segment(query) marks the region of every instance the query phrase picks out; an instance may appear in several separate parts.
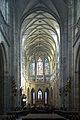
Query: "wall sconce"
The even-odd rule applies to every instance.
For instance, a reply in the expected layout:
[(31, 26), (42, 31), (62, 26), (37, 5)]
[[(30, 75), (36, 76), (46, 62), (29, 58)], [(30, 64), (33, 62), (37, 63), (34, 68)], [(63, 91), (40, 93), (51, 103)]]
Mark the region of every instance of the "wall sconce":
[(21, 98), (22, 102), (22, 103), (23, 108), (26, 104), (26, 95), (24, 93), (22, 96), (22, 100)]
[(15, 87), (14, 92), (14, 96), (18, 95), (17, 94), (17, 87)]
[(22, 87), (20, 85), (20, 96), (22, 96)]
[(13, 88), (13, 91), (12, 92), (15, 97), (17, 94), (17, 87)]

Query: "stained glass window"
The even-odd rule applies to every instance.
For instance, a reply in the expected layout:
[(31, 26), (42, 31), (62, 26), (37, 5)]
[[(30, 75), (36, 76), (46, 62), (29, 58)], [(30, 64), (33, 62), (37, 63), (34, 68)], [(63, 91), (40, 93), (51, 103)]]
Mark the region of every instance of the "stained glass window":
[(30, 75), (31, 79), (34, 79), (34, 81), (36, 76), (36, 79), (41, 80), (43, 80), (44, 78), (44, 74), (45, 76), (46, 81), (47, 80), (48, 80), (51, 78), (49, 77), (50, 73), (50, 66), (49, 61), (46, 57), (44, 60), (44, 62), (41, 58), (40, 56), (37, 61), (38, 62), (34, 62), (37, 60), (33, 59), (31, 60), (30, 67)]
[(43, 75), (43, 62), (41, 58), (39, 57), (38, 61), (37, 62), (37, 75)]
[(35, 75), (35, 60), (32, 60), (31, 64), (30, 65), (30, 75), (33, 76)]
[(48, 59), (45, 59), (45, 75), (49, 75), (50, 74), (50, 70), (49, 63)]

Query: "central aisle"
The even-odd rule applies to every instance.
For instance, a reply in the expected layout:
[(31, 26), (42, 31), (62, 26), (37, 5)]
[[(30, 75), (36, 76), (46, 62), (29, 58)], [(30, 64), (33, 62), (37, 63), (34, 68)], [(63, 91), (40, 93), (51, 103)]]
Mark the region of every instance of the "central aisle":
[(22, 117), (19, 119), (16, 120), (25, 120), (30, 119), (28, 120), (33, 119), (38, 119), (36, 120), (41, 119), (47, 119), (60, 120), (65, 120), (67, 119), (57, 114), (53, 114), (55, 113), (51, 114), (29, 114), (26, 116)]

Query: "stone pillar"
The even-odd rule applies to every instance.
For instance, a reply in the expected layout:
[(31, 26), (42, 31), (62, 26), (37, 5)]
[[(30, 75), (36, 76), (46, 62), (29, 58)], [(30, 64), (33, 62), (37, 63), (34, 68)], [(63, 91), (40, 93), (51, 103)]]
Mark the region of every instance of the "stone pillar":
[(68, 0), (67, 4), (68, 10), (68, 61), (67, 65), (68, 63), (67, 77), (67, 82), (68, 80), (71, 84), (70, 88), (71, 86), (71, 91), (68, 93), (69, 97), (68, 95), (69, 99), (68, 103), (69, 101), (68, 105), (69, 109), (73, 109), (73, 93), (74, 89), (73, 85), (74, 87), (73, 83), (74, 85), (73, 80), (73, 68), (74, 70), (73, 65), (73, 40), (74, 42), (73, 38), (74, 39), (73, 35), (73, 31), (74, 17), (74, 1), (72, 0)]
[[(65, 96), (66, 92), (66, 86), (68, 81), (70, 80), (71, 84), (73, 84), (72, 79), (73, 81), (73, 75), (72, 77), (73, 71), (73, 60), (72, 62), (73, 58), (73, 49), (72, 45), (73, 39), (73, 20), (74, 22), (73, 15), (73, 11), (74, 13), (73, 8), (74, 4), (73, 6), (73, 0), (69, 0), (64, 4), (66, 4), (67, 10), (67, 14), (65, 22), (62, 24), (61, 33), (61, 55), (60, 59), (61, 63), (61, 81), (62, 95), (63, 107), (67, 107), (69, 109), (71, 108), (73, 101), (72, 96), (70, 96), (74, 93), (67, 92), (67, 96)], [(72, 90), (73, 92), (73, 88), (72, 86)]]
[(13, 51), (14, 49), (13, 54), (13, 62), (14, 60), (13, 67), (13, 74), (16, 82), (17, 90), (17, 95), (15, 101), (16, 99), (15, 103), (16, 101), (16, 106), (15, 107), (20, 105), (20, 94), (18, 94), (19, 90), (20, 90), (21, 80), (21, 56), (20, 43), (20, 35), (19, 22), (16, 16), (15, 5), (16, 4), (15, 1), (16, 0), (14, 0), (13, 5), (13, 32), (14, 34), (13, 39), (14, 37), (13, 46)]
[(60, 48), (60, 53), (61, 51), (60, 56), (60, 61), (61, 65), (60, 63), (61, 73), (60, 72), (61, 76), (61, 81), (60, 85), (61, 91), (61, 105), (62, 103), (61, 107), (65, 108), (66, 107), (65, 104), (65, 95), (64, 88), (66, 83), (67, 77), (67, 64), (68, 58), (67, 54), (68, 48), (67, 38), (68, 34), (67, 23), (67, 19), (66, 19), (61, 28), (61, 35)]

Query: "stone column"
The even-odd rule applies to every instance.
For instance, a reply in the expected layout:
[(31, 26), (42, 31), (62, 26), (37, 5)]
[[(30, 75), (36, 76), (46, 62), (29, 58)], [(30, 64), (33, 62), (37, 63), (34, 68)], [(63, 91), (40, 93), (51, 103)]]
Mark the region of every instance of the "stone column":
[(67, 75), (67, 68), (68, 54), (67, 56), (68, 46), (67, 38), (68, 34), (67, 23), (67, 19), (66, 19), (61, 28), (61, 35), (60, 48), (60, 61), (61, 65), (60, 63), (61, 73), (60, 72), (61, 76), (61, 81), (60, 85), (61, 91), (61, 105), (62, 103), (61, 107), (65, 108), (66, 107), (65, 104), (65, 95), (64, 88), (66, 83)]
[(13, 62), (14, 60), (13, 67), (13, 72), (16, 83), (17, 89), (17, 94), (16, 99), (15, 103), (16, 101), (16, 106), (14, 107), (19, 106), (20, 106), (20, 94), (18, 94), (19, 89), (20, 91), (21, 77), (21, 58), (20, 54), (21, 56), (20, 43), (20, 31), (19, 26), (20, 28), (18, 18), (16, 17), (17, 15), (15, 7), (16, 2), (15, 4), (15, 0), (14, 0), (13, 5), (14, 9), (13, 10), (13, 31), (14, 35), (13, 38), (14, 36), (13, 48), (14, 52), (13, 50)]
[[(64, 107), (68, 107), (69, 110), (73, 105), (72, 106), (73, 101), (72, 96), (70, 95), (74, 94), (72, 92), (70, 93), (68, 92), (67, 96), (65, 96), (66, 92), (66, 88), (65, 90), (67, 82), (70, 80), (71, 84), (73, 84), (72, 79), (73, 81), (73, 75), (72, 77), (73, 71), (73, 60), (72, 62), (73, 58), (73, 49), (72, 45), (73, 39), (73, 20), (74, 22), (73, 15), (73, 11), (74, 13), (73, 8), (74, 4), (73, 6), (73, 0), (69, 0), (64, 4), (66, 4), (67, 10), (67, 14), (66, 19), (62, 26), (61, 31), (61, 59), (60, 57), (61, 65), (61, 76), (62, 82), (61, 80), (62, 95), (63, 97), (62, 98), (64, 106)], [(73, 92), (73, 87), (72, 90)]]
[(67, 65), (68, 63), (67, 77), (67, 82), (68, 80), (71, 84), (70, 88), (71, 86), (71, 90), (68, 95), (69, 95), (69, 99), (68, 103), (69, 101), (68, 105), (69, 109), (73, 109), (73, 87), (74, 89), (73, 85), (74, 87), (73, 82), (73, 68), (74, 70), (73, 65), (73, 45), (72, 47), (73, 43), (73, 39), (74, 39), (73, 35), (73, 31), (74, 17), (74, 1), (72, 0), (68, 0), (67, 4), (68, 10), (68, 61)]

